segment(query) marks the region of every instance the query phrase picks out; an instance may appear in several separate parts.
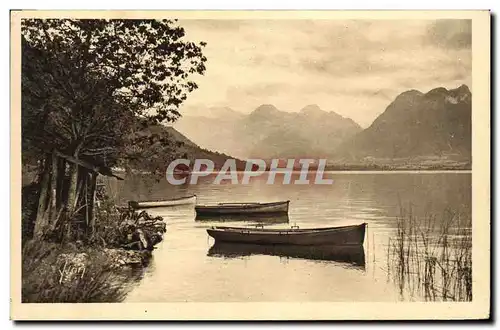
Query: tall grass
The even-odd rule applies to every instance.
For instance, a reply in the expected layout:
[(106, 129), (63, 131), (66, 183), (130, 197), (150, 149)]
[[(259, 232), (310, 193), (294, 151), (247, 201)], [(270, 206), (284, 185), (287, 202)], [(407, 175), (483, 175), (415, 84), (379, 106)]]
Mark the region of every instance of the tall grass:
[(470, 221), (463, 219), (457, 214), (447, 211), (439, 219), (434, 216), (427, 216), (422, 219), (415, 217), (410, 207), (408, 212), (402, 210), (401, 215), (397, 220), (397, 228), (395, 237), (389, 240), (387, 264), (388, 276), (398, 285), (401, 295), (408, 295), (412, 298), (421, 297), (427, 301), (472, 301), (472, 253)]
[[(79, 247), (73, 244), (64, 245), (33, 240), (26, 243), (22, 251), (22, 303), (81, 303), (104, 302), (118, 302), (123, 300), (127, 293), (132, 279), (140, 275), (127, 272), (113, 267), (113, 263), (103, 251)], [(73, 257), (76, 253), (83, 255), (87, 261), (83, 267), (79, 268), (74, 264), (66, 262), (61, 256), (68, 255)]]

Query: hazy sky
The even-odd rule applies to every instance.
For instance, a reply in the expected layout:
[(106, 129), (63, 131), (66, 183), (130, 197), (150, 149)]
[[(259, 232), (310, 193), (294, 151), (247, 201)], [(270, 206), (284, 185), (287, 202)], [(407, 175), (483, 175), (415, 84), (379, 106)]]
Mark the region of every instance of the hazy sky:
[(187, 40), (208, 42), (204, 52), (208, 58), (206, 75), (196, 80), (200, 88), (191, 94), (182, 109), (182, 114), (189, 115), (196, 107), (217, 106), (227, 106), (247, 114), (262, 104), (272, 104), (283, 111), (297, 111), (309, 104), (318, 104), (323, 110), (334, 111), (357, 122), (366, 128), (387, 106), (398, 94), (409, 89), (417, 89), (424, 92), (436, 87), (454, 88), (466, 83), (471, 89), (471, 24), (469, 20), (354, 20), (350, 21), (338, 20), (180, 20), (179, 24), (185, 28)]

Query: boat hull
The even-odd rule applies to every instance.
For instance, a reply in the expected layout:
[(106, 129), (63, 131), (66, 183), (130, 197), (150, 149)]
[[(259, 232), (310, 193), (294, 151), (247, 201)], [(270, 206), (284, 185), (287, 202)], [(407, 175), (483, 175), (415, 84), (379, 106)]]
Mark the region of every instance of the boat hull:
[(174, 206), (191, 204), (195, 204), (197, 199), (195, 195), (187, 197), (185, 197), (176, 199), (160, 201), (142, 201), (144, 202), (131, 201), (129, 202), (129, 206), (135, 209), (153, 208), (164, 207), (169, 207)]
[(266, 203), (222, 203), (214, 205), (200, 205), (195, 207), (195, 209), (197, 216), (220, 215), (254, 215), (258, 214), (262, 215), (283, 214), (287, 214), (289, 206), (289, 200), (284, 202)]
[(359, 225), (316, 229), (263, 229), (224, 227), (215, 227), (207, 230), (208, 234), (215, 239), (215, 242), (242, 243), (266, 245), (270, 244), (275, 245), (281, 244), (292, 245), (337, 245), (341, 246), (354, 245), (362, 245), (364, 241), (366, 224)]

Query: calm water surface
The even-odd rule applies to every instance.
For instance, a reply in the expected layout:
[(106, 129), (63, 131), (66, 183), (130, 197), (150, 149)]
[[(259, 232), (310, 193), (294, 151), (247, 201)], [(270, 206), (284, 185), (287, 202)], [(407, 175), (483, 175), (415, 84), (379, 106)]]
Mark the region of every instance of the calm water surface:
[[(292, 224), (303, 228), (368, 223), (364, 247), (350, 260), (334, 256), (328, 260), (321, 260), (313, 253), (292, 251), (286, 255), (270, 255), (264, 251), (232, 251), (227, 249), (214, 253), (213, 239), (208, 237), (205, 229), (222, 223), (213, 221), (195, 221), (194, 206), (182, 206), (149, 210), (150, 214), (163, 216), (167, 224), (167, 231), (164, 241), (158, 245), (151, 264), (143, 278), (127, 296), (126, 302), (200, 302), (331, 301), (395, 301), (409, 298), (402, 297), (397, 288), (387, 277), (387, 243), (395, 234), (396, 221), (402, 206), (407, 209), (411, 206), (412, 211), (419, 220), (430, 214), (439, 218), (447, 209), (457, 213), (470, 224), (471, 204), (471, 175), (467, 173), (426, 173), (418, 174), (396, 173), (362, 174), (328, 173), (327, 177), (334, 179), (333, 185), (287, 185), (279, 184), (267, 185), (265, 177), (252, 180), (249, 185), (212, 184), (213, 178), (205, 178), (196, 185), (171, 186), (165, 179), (158, 182), (153, 179), (135, 176), (110, 187), (111, 193), (120, 201), (158, 199), (197, 194), (199, 204), (219, 202), (265, 202), (290, 200), (289, 223), (278, 223), (268, 226), (272, 228), (289, 228)], [(252, 226), (254, 221), (230, 222), (223, 225)]]

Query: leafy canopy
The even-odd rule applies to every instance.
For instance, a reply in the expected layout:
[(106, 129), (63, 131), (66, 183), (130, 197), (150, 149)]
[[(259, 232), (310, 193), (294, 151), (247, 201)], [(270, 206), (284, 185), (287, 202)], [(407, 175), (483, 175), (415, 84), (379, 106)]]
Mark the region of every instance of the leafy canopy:
[(137, 117), (142, 118), (140, 122), (155, 124), (165, 121), (175, 121), (180, 115), (177, 108), (197, 86), (191, 77), (205, 72), (206, 57), (202, 54), (203, 42), (198, 44), (184, 40), (185, 31), (172, 20), (129, 20), (123, 19), (111, 20), (97, 19), (85, 20), (63, 19), (24, 19), (22, 23), (23, 49), (22, 89), (23, 101), (23, 140), (40, 147), (47, 148), (47, 143), (77, 155), (106, 155), (116, 152), (116, 148), (124, 143), (124, 139), (131, 128), (137, 125)]

